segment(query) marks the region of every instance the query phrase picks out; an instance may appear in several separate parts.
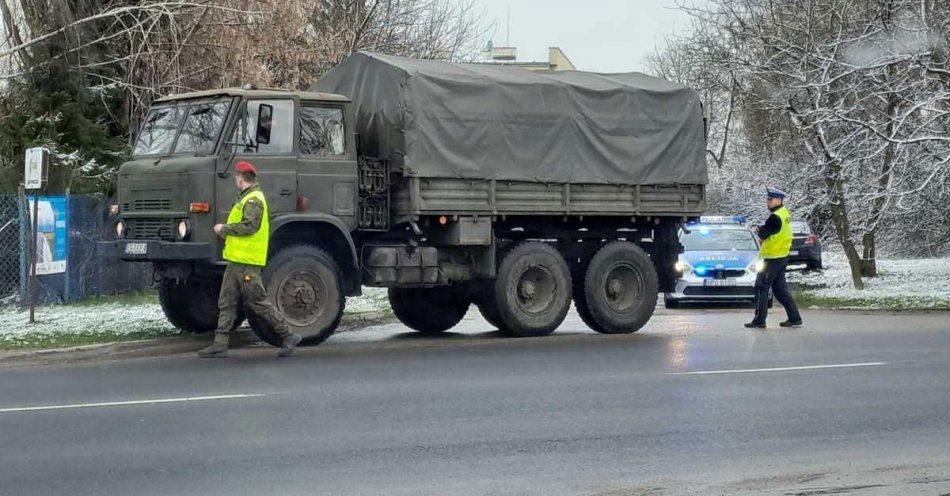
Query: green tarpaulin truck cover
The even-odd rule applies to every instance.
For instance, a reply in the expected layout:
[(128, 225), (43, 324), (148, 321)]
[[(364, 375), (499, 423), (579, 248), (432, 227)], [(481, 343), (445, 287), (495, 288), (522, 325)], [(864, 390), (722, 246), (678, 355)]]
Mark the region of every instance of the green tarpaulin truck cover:
[(356, 108), (357, 126), (363, 154), (390, 159), (394, 166), (413, 176), (555, 182), (625, 184), (706, 184), (704, 123), (699, 95), (690, 88), (639, 73), (601, 74), (577, 71), (532, 72), (515, 66), (484, 64), (458, 64), (361, 52), (351, 55), (312, 86), (311, 90), (343, 94), (353, 99)]

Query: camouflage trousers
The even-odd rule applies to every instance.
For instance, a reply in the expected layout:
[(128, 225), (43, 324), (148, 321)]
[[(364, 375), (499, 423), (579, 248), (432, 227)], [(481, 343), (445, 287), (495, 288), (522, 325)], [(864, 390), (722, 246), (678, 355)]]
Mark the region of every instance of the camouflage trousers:
[(262, 319), (268, 327), (272, 329), (280, 336), (285, 336), (290, 334), (286, 320), (272, 303), (267, 300), (266, 290), (261, 280), (261, 267), (232, 262), (228, 264), (224, 274), (219, 295), (218, 305), (219, 311), (218, 324), (213, 342), (228, 345), (230, 330), (235, 326), (239, 305), (243, 303), (246, 309)]

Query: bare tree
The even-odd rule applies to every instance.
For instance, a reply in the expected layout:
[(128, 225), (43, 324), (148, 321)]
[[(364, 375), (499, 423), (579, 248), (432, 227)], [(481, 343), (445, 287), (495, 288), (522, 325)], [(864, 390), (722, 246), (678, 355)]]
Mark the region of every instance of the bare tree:
[[(785, 183), (794, 187), (799, 197), (813, 201), (811, 212), (827, 218), (850, 263), (855, 287), (863, 287), (862, 277), (876, 275), (877, 235), (882, 227), (891, 227), (918, 214), (929, 195), (942, 194), (948, 176), (950, 117), (948, 112), (947, 3), (927, 0), (792, 0), (781, 2), (762, 0), (717, 0), (702, 8), (687, 7), (700, 30), (686, 37), (687, 43), (668, 44), (666, 51), (690, 48), (693, 57), (719, 53), (713, 74), (730, 74), (737, 84), (727, 89), (720, 83), (715, 97), (722, 102), (729, 93), (740, 92), (727, 100), (740, 105), (734, 135), (738, 129), (755, 151), (751, 157), (770, 159), (765, 177), (786, 171)], [(720, 121), (732, 122), (733, 108), (724, 113), (719, 105)]]
[[(473, 0), (0, 0), (0, 96), (4, 91), (4, 81), (15, 80), (44, 71), (52, 64), (60, 64), (84, 78), (90, 95), (121, 94), (124, 102), (118, 109), (107, 106), (122, 129), (131, 130), (152, 100), (159, 96), (193, 90), (253, 83), (265, 87), (304, 88), (347, 55), (361, 49), (424, 58), (464, 60), (475, 56), (485, 27)], [(78, 174), (100, 174), (99, 168), (85, 168)], [(62, 156), (81, 157), (82, 153), (66, 150)], [(77, 170), (89, 162), (77, 159)]]

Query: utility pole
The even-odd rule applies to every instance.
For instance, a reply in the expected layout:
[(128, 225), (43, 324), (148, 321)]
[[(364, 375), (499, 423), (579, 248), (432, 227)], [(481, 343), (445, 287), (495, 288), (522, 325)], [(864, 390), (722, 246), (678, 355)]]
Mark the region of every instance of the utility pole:
[(32, 190), (33, 199), (29, 245), (30, 245), (29, 290), (30, 309), (29, 314), (29, 324), (35, 323), (35, 307), (37, 295), (37, 283), (36, 276), (38, 255), (37, 250), (39, 192), (47, 176), (48, 171), (49, 153), (48, 149), (41, 147), (26, 149), (24, 165), (24, 191)]

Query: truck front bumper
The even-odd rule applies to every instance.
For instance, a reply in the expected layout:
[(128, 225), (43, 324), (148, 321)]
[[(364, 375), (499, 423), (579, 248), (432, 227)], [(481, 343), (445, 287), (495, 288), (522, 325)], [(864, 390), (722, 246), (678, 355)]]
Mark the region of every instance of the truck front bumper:
[(102, 257), (113, 258), (119, 258), (126, 261), (184, 260), (212, 259), (212, 247), (210, 243), (194, 242), (175, 242), (152, 240), (130, 240), (103, 241), (97, 242), (97, 254)]

